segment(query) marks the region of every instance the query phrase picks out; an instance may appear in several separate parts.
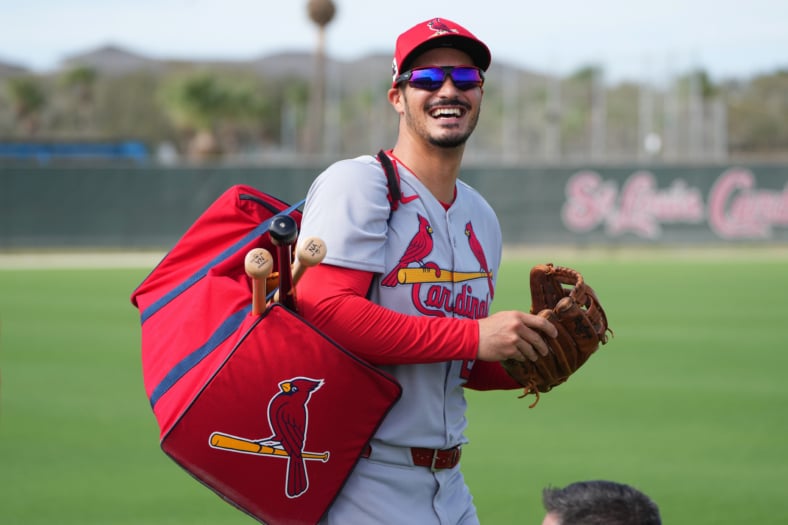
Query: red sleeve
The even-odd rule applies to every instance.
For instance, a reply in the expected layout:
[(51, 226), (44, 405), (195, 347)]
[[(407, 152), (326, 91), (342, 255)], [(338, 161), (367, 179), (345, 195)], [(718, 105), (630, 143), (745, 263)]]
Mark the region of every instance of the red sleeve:
[(415, 316), (396, 312), (369, 301), (366, 296), (373, 279), (374, 273), (321, 264), (306, 271), (297, 287), (297, 298), (299, 311), (304, 318), (342, 346), (360, 357), (376, 365), (428, 363), (442, 361), (475, 359), (478, 351), (478, 323), (474, 320)]
[(509, 390), (522, 388), (521, 385), (512, 379), (504, 369), (499, 362), (486, 362), (477, 360), (474, 364), (465, 387), (474, 390)]

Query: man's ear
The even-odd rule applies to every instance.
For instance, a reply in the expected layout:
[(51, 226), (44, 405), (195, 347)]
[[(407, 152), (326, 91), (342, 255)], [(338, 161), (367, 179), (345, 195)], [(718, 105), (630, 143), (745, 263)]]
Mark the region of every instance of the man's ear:
[(392, 87), (388, 92), (388, 99), (390, 103), (394, 108), (400, 115), (404, 114), (404, 105), (405, 103), (403, 91), (397, 87)]

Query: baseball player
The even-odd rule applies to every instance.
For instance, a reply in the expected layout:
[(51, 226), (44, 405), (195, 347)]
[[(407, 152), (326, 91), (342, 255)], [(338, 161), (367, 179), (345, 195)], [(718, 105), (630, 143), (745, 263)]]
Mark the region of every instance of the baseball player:
[(368, 155), (336, 162), (318, 176), (307, 194), (300, 237), (318, 236), (325, 241), (328, 254), (321, 264), (305, 274), (299, 287), (299, 307), (303, 316), (348, 350), (391, 373), (403, 387), (402, 397), (387, 415), (324, 519), (326, 524), (478, 524), (475, 507), (459, 466), (466, 425), (464, 389), (520, 389), (499, 364), (503, 359), (534, 360), (548, 352), (543, 336), (556, 337), (555, 328), (543, 318), (516, 310), (489, 315), (502, 252), (501, 230), (495, 213), (481, 195), (458, 178), (465, 145), (479, 119), (485, 73), (492, 59), (487, 46), (461, 25), (439, 17), (418, 24), (401, 34), (396, 41), (389, 101), (399, 116), (398, 138), (393, 148), (386, 152), (397, 173), (402, 199), (391, 204), (384, 168), (377, 158)]

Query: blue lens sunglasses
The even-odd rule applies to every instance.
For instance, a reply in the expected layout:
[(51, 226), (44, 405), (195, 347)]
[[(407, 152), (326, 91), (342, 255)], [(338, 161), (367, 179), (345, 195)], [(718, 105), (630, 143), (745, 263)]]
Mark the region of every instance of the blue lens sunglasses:
[(431, 66), (427, 67), (415, 68), (400, 74), (395, 80), (395, 85), (405, 81), (412, 87), (425, 90), (432, 91), (438, 90), (443, 84), (447, 76), (451, 77), (452, 81), (457, 88), (463, 91), (469, 90), (477, 87), (481, 87), (484, 83), (484, 74), (480, 68), (469, 66)]

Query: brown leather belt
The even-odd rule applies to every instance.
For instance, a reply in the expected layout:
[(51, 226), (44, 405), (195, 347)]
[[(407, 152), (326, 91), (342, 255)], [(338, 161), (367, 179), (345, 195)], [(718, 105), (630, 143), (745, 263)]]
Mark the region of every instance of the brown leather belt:
[[(414, 466), (429, 467), (432, 471), (453, 468), (459, 463), (461, 455), (461, 446), (458, 445), (450, 449), (438, 449), (420, 448), (414, 447), (410, 449), (411, 454)], [(362, 457), (369, 458), (371, 454), (371, 447), (367, 444), (362, 453)]]

